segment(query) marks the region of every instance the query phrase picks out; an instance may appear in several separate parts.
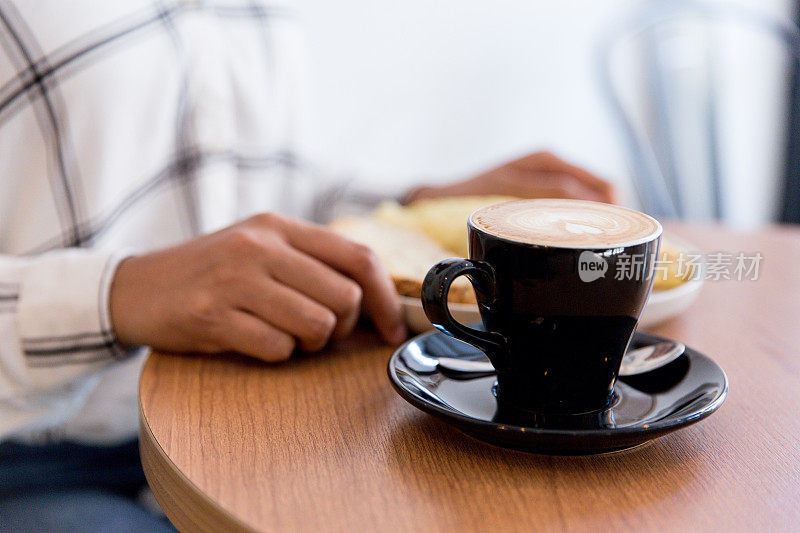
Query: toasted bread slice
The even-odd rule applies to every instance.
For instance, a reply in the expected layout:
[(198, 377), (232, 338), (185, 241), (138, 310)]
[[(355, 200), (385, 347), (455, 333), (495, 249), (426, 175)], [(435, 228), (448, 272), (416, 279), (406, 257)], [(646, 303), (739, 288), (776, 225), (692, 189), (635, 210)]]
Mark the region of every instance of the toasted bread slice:
[(489, 205), (516, 199), (508, 196), (460, 196), (431, 199), (422, 199), (405, 206), (401, 206), (393, 202), (385, 202), (376, 209), (374, 216), (379, 219), (396, 226), (417, 230), (423, 233), (444, 248), (457, 256), (468, 257), (467, 220), (470, 214), (477, 209)]
[(690, 256), (689, 252), (670, 242), (666, 239), (662, 238), (657, 265), (654, 275), (653, 290), (667, 290), (672, 289), (695, 277), (698, 273), (699, 265), (690, 261)]
[[(376, 254), (394, 281), (397, 292), (404, 296), (420, 298), (422, 282), (429, 269), (436, 263), (454, 255), (417, 230), (397, 226), (371, 217), (349, 217), (332, 222), (330, 228), (345, 237), (370, 247)], [(475, 303), (474, 292), (467, 279), (461, 278), (452, 283), (448, 301), (462, 303)]]

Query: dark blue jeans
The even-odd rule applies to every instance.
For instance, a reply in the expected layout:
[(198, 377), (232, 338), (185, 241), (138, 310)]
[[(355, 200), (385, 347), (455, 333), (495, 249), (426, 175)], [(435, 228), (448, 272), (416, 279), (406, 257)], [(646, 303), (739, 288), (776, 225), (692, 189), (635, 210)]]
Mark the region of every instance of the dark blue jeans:
[(154, 516), (133, 499), (146, 484), (138, 453), (138, 442), (133, 441), (117, 446), (88, 446), (71, 443), (44, 445), (28, 445), (11, 442), (0, 443), (0, 531), (175, 531), (165, 519)]

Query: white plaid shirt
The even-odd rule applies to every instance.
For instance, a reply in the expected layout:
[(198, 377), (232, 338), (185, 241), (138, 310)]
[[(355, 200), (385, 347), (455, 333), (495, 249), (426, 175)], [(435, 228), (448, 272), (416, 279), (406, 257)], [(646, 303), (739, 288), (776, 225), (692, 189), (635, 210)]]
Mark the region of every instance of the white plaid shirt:
[(115, 268), (126, 249), (143, 250), (169, 245), (226, 225), (255, 212), (270, 210), (307, 217), (343, 190), (335, 187), (322, 188), (297, 161), (298, 128), (304, 65), (301, 34), (285, 9), (250, 2), (48, 1), (11, 3), (0, 0), (0, 407), (0, 438), (111, 442), (133, 437), (136, 429), (136, 389), (144, 350), (127, 350), (116, 344), (108, 313), (108, 291)]

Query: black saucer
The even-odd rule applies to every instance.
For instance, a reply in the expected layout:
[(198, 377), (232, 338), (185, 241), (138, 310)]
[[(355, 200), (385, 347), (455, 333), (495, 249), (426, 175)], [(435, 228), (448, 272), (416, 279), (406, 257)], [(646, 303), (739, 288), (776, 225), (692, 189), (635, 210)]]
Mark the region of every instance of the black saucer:
[[(605, 453), (633, 447), (699, 421), (713, 413), (725, 400), (728, 384), (724, 370), (708, 357), (687, 347), (685, 354), (663, 367), (641, 375), (619, 378), (615, 387), (615, 399), (608, 410), (578, 417), (561, 417), (557, 420), (532, 419), (522, 422), (498, 411), (492, 389), (495, 383), (494, 375), (466, 379), (418, 364), (421, 358), (443, 356), (485, 361), (483, 353), (469, 345), (433, 330), (409, 340), (394, 353), (388, 364), (388, 372), (391, 383), (401, 396), (414, 406), (451, 424), (470, 436), (495, 445), (543, 454), (571, 455)], [(630, 346), (636, 347), (668, 340), (653, 334), (637, 331)]]

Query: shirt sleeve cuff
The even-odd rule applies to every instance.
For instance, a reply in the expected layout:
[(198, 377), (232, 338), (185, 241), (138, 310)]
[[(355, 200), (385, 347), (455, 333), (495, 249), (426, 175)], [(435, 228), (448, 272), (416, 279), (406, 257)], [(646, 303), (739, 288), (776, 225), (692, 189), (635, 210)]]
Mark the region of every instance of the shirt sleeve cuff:
[(109, 294), (114, 273), (120, 262), (130, 254), (123, 252), (109, 252), (79, 249), (57, 250), (33, 259), (24, 268), (21, 281), (18, 305), (18, 324), (21, 347), (26, 356), (38, 358), (60, 358), (97, 360), (107, 357), (120, 358), (128, 352), (117, 344), (110, 318), (109, 305)]

